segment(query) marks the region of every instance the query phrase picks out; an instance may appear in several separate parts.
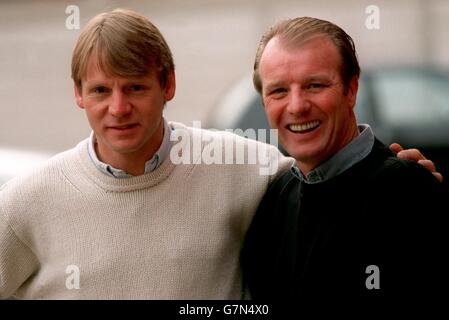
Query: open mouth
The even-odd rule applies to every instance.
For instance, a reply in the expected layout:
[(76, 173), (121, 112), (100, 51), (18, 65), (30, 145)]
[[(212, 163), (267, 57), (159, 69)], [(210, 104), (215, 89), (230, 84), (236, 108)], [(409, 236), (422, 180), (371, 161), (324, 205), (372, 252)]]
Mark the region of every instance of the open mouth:
[(319, 127), (321, 125), (321, 121), (317, 120), (313, 121), (301, 124), (291, 124), (286, 127), (291, 131), (295, 133), (307, 133), (312, 131)]

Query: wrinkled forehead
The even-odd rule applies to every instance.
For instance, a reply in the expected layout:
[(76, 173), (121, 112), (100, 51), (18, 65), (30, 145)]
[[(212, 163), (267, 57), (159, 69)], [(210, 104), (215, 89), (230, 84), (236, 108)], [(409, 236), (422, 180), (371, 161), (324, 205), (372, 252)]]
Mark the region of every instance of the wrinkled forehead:
[(339, 81), (341, 77), (341, 60), (337, 49), (328, 39), (321, 37), (316, 37), (305, 42), (301, 45), (286, 48), (280, 39), (273, 38), (267, 45), (260, 62), (260, 70), (261, 88), (274, 87), (288, 79), (296, 81), (307, 82), (318, 80)]
[[(315, 51), (318, 56), (320, 55), (327, 54), (330, 52), (334, 53), (338, 58), (338, 60), (342, 60), (341, 59), (340, 53), (337, 47), (334, 43), (328, 36), (321, 34), (316, 34), (312, 36), (290, 39), (283, 37), (279, 35), (274, 37), (269, 41), (265, 47), (262, 55), (261, 60), (271, 51), (286, 51), (290, 53), (294, 53), (299, 52), (303, 49), (311, 50)], [(326, 55), (322, 57), (326, 59)]]
[(265, 51), (269, 51), (270, 47), (275, 47), (281, 50), (284, 50), (293, 54), (301, 52), (302, 49), (310, 51), (317, 58), (331, 62), (337, 65), (338, 69), (342, 67), (342, 57), (340, 52), (332, 39), (325, 34), (319, 33), (314, 33), (312, 34), (302, 34), (294, 38), (287, 38), (280, 35), (274, 37), (268, 42), (261, 60), (261, 65), (264, 57)]

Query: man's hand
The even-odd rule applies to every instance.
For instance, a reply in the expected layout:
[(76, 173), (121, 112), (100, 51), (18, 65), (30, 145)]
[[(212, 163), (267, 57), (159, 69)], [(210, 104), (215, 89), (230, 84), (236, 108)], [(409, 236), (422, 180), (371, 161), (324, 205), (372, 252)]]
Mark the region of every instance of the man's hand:
[(441, 182), (443, 181), (443, 177), (440, 173), (436, 171), (436, 168), (434, 164), (431, 160), (425, 158), (423, 154), (417, 149), (404, 149), (397, 143), (390, 144), (390, 148), (393, 152), (397, 153), (397, 157), (401, 159), (412, 160), (417, 162), (423, 166), (427, 169)]

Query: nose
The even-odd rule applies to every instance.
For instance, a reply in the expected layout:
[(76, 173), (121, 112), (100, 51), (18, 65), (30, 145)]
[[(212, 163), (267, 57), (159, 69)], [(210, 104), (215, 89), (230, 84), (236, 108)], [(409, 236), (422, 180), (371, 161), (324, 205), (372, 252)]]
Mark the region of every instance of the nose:
[(308, 97), (307, 93), (303, 92), (301, 89), (297, 88), (291, 90), (289, 100), (288, 99), (287, 111), (292, 114), (301, 114), (309, 112), (311, 108), (311, 102)]
[(114, 90), (109, 104), (109, 112), (112, 116), (117, 117), (121, 117), (125, 116), (131, 112), (132, 108), (131, 104), (126, 94), (123, 92), (119, 90)]

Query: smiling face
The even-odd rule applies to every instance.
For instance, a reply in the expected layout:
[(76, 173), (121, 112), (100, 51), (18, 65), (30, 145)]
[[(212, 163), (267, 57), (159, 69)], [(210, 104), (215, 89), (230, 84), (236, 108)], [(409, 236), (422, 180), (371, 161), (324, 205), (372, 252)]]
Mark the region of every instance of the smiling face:
[(341, 58), (334, 44), (325, 36), (317, 36), (298, 46), (292, 48), (284, 46), (277, 36), (271, 39), (265, 48), (261, 58), (259, 67), (262, 86), (262, 97), (269, 123), (272, 128), (278, 129), (280, 142), (290, 155), (295, 158), (301, 171), (306, 174), (334, 155), (354, 138), (358, 133), (353, 108), (355, 104), (358, 85), (357, 77), (353, 77), (346, 91), (341, 76)]
[(173, 73), (169, 76), (169, 80), (165, 88), (161, 87), (157, 73), (154, 69), (147, 76), (131, 78), (124, 78), (108, 74), (99, 68), (96, 58), (92, 55), (89, 59), (86, 74), (82, 81), (81, 90), (75, 84), (75, 95), (78, 106), (85, 109), (88, 119), (97, 139), (97, 151), (100, 159), (107, 162), (111, 159), (132, 154), (149, 159), (160, 146), (163, 134), (163, 122), (162, 113), (165, 102), (173, 98), (175, 90), (175, 78)]

